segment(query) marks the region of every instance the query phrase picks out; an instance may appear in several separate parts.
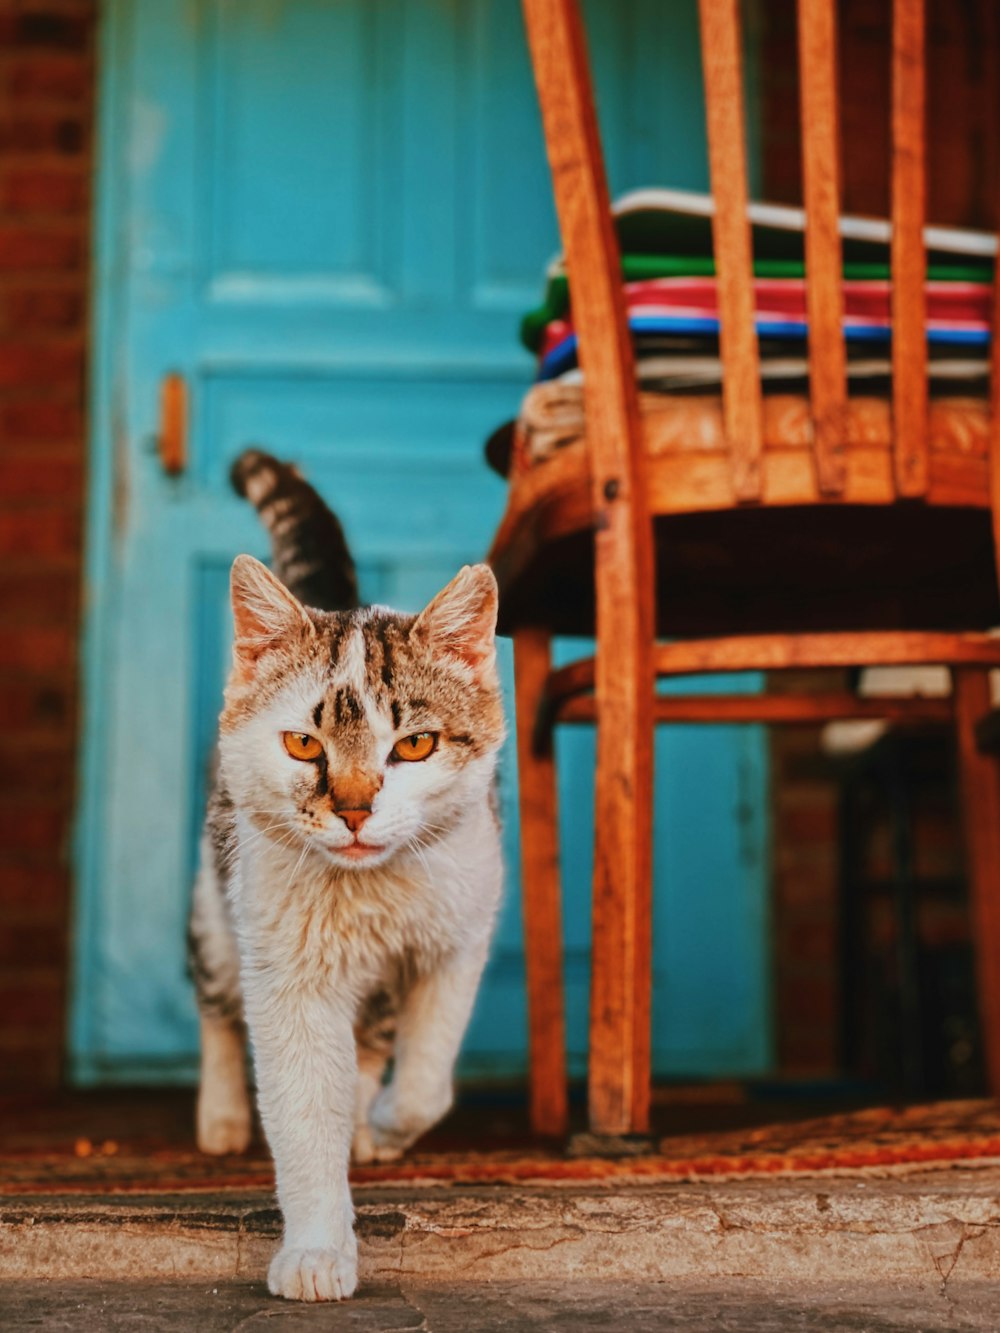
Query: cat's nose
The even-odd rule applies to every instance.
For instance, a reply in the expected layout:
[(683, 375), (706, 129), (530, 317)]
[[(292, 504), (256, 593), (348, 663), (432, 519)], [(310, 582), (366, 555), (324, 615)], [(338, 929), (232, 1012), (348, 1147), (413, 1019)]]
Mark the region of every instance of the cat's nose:
[(337, 813), (347, 826), (352, 833), (356, 834), (371, 814), (371, 811), (366, 809), (351, 809), (349, 810), (338, 810)]

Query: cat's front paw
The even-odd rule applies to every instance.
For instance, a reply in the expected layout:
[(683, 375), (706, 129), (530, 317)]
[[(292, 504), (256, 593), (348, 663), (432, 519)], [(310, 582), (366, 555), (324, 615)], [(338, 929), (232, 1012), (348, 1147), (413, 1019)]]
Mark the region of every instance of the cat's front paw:
[(409, 1100), (400, 1096), (396, 1088), (390, 1085), (382, 1089), (372, 1105), (368, 1132), (374, 1151), (374, 1160), (389, 1161), (397, 1159), (413, 1143), (442, 1117), (452, 1105), (451, 1086), (443, 1086), (434, 1093), (426, 1093), (418, 1099)]
[(287, 1299), (312, 1302), (342, 1300), (352, 1296), (357, 1286), (357, 1260), (356, 1247), (352, 1252), (329, 1248), (308, 1248), (282, 1247), (271, 1262), (268, 1274), (268, 1287), (271, 1294)]
[(351, 1159), (354, 1165), (367, 1165), (378, 1162), (389, 1162), (397, 1160), (403, 1155), (405, 1145), (401, 1146), (369, 1125), (356, 1129), (352, 1143)]
[(208, 1097), (203, 1094), (199, 1098), (197, 1112), (196, 1134), (197, 1144), (201, 1152), (212, 1155), (238, 1154), (247, 1151), (252, 1135), (252, 1113), (248, 1100), (236, 1098), (225, 1099)]
[(403, 1154), (404, 1148), (392, 1142), (380, 1140), (378, 1132), (368, 1124), (356, 1128), (352, 1142), (351, 1160), (354, 1165), (365, 1165), (398, 1160)]

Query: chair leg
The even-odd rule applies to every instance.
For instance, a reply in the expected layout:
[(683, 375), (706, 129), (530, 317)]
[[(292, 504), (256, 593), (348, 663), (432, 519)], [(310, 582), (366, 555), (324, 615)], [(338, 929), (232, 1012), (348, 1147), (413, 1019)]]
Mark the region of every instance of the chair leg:
[(982, 1037), (989, 1083), (993, 1096), (1000, 1096), (1000, 762), (994, 756), (982, 754), (977, 748), (974, 729), (977, 722), (990, 710), (989, 672), (979, 668), (956, 668), (953, 673), (961, 787)]
[(651, 1059), (652, 811), (653, 675), (639, 668), (623, 640), (610, 645), (598, 639), (597, 717), (598, 741), (595, 804), (595, 852), (592, 915), (590, 1038), (588, 1094), (590, 1129), (596, 1134), (617, 1135), (649, 1131)]
[(541, 1134), (559, 1136), (566, 1133), (568, 1120), (557, 803), (554, 755), (551, 747), (539, 754), (535, 744), (535, 725), (550, 665), (550, 636), (544, 629), (528, 628), (516, 632), (514, 641), (522, 869), (522, 901), (529, 1014), (530, 1110), (532, 1129)]

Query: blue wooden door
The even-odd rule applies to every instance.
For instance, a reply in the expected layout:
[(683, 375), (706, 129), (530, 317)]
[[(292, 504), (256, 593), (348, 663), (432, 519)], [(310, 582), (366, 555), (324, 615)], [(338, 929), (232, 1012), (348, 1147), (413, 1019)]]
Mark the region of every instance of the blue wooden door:
[[(464, 562), (482, 557), (503, 505), (503, 488), (480, 459), (484, 434), (515, 411), (532, 369), (515, 341), (517, 316), (537, 298), (543, 266), (558, 241), (517, 0), (111, 0), (104, 7), (92, 490), (86, 652), (87, 707), (79, 840), (79, 903), (72, 1039), (75, 1076), (82, 1081), (190, 1078), (197, 1027), (182, 947), (194, 850), (228, 650), (227, 569), (235, 552), (266, 553), (261, 530), (226, 482), (230, 460), (251, 441), (299, 461), (344, 519), (368, 599), (416, 609)], [(762, 823), (763, 749), (755, 731), (663, 735), (657, 753), (664, 812), (658, 824), (656, 1061), (662, 1072), (754, 1071), (767, 1062)], [(589, 8), (614, 188), (655, 180), (704, 186), (694, 4), (599, 0)], [(465, 1052), (467, 1073), (504, 1074), (524, 1069), (525, 1017), (517, 881), (513, 748), (504, 757), (503, 790), (510, 885), (496, 949)], [(576, 1068), (583, 1067), (593, 738), (581, 733), (560, 742), (571, 755), (562, 795), (571, 1034)], [(178, 478), (164, 475), (155, 450), (159, 385), (168, 372), (184, 376), (191, 399), (188, 466)]]

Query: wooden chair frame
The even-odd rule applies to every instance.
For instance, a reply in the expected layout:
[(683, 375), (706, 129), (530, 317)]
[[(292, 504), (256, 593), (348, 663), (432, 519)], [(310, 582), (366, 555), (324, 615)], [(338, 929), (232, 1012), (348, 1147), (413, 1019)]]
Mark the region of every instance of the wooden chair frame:
[[(997, 762), (976, 749), (975, 726), (989, 709), (988, 670), (1000, 665), (1000, 642), (984, 634), (861, 633), (751, 636), (656, 645), (653, 531), (633, 361), (583, 31), (575, 0), (522, 0), (571, 291), (582, 366), (595, 552), (596, 658), (553, 672), (548, 630), (532, 625), (514, 630), (533, 1125), (541, 1132), (560, 1135), (568, 1127), (556, 799), (551, 730), (556, 723), (598, 722), (588, 1117), (595, 1133), (618, 1134), (648, 1130), (650, 1090), (652, 743), (654, 723), (673, 721), (809, 722), (846, 716), (954, 722), (958, 736), (983, 1016), (992, 1086), (1000, 1090), (1000, 779)], [(700, 0), (723, 376), (723, 407), (734, 507), (764, 502), (762, 398), (754, 320), (738, 0)], [(799, 0), (812, 453), (818, 499), (833, 503), (844, 496), (847, 392), (838, 216), (835, 0)], [(924, 0), (894, 0), (892, 121), (893, 433), (895, 498), (920, 499), (928, 492), (927, 377), (924, 325)], [(930, 662), (950, 664), (955, 688), (951, 699), (859, 699), (852, 695), (657, 697), (655, 678), (707, 672)], [(994, 428), (991, 450), (991, 505), (996, 536), (1000, 481)], [(997, 409), (997, 341), (993, 341), (994, 423)]]

